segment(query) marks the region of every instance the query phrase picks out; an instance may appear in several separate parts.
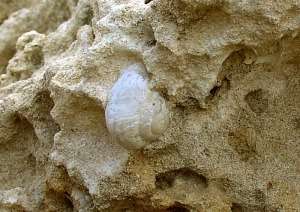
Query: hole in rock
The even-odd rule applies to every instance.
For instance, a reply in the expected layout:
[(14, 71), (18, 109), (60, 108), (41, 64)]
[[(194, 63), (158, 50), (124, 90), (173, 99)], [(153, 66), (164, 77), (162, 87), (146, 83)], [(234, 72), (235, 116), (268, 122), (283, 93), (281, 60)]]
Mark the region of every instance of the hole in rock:
[(177, 170), (174, 170), (159, 174), (156, 177), (156, 183), (155, 181), (156, 188), (163, 190), (173, 187), (176, 183), (176, 181), (184, 182), (189, 184), (193, 184), (199, 188), (203, 188), (207, 187), (207, 180), (204, 176), (197, 173), (191, 170), (187, 169), (181, 169)]
[(256, 145), (255, 140), (253, 140), (249, 134), (246, 129), (240, 128), (239, 128), (232, 131), (229, 134), (228, 143), (240, 156), (242, 161), (247, 161), (251, 158), (254, 158), (256, 155)]
[(27, 158), (27, 163), (31, 165), (31, 167), (36, 167), (36, 157), (31, 153), (30, 153)]
[(36, 169), (36, 159), (32, 152), (36, 149), (38, 141), (34, 129), (32, 125), (26, 118), (19, 114), (14, 114), (14, 116), (10, 118), (13, 119), (13, 131), (11, 137), (9, 137), (7, 141), (3, 141), (0, 145), (0, 162), (1, 178), (0, 185), (2, 189), (9, 189), (19, 187), (24, 187), (29, 181), (33, 181), (35, 177)]
[(154, 0), (145, 0), (144, 3), (147, 4), (151, 2), (152, 1)]
[(175, 202), (174, 206), (172, 206), (166, 209), (168, 210), (165, 211), (170, 212), (189, 212), (190, 210), (186, 208), (181, 204), (177, 202)]
[(209, 95), (206, 97), (206, 101), (211, 101), (218, 97), (221, 97), (223, 93), (230, 89), (230, 81), (226, 76), (225, 77), (223, 72), (221, 72), (218, 77), (222, 79), (218, 79), (217, 84), (217, 85), (213, 87), (210, 91)]
[(248, 47), (244, 47), (243, 49), (237, 51), (231, 52), (227, 58), (223, 61), (221, 68), (221, 70), (218, 76), (218, 82), (220, 78), (221, 79), (224, 79), (225, 77), (228, 79), (233, 79), (237, 77), (242, 76), (250, 72), (253, 68), (253, 63), (256, 59), (256, 55), (254, 51)]
[(221, 86), (214, 86), (210, 91), (210, 95), (215, 96), (219, 90), (220, 90)]
[(244, 211), (242, 206), (241, 205), (237, 203), (233, 203), (231, 209), (232, 212), (243, 212)]
[(155, 39), (153, 39), (148, 41), (147, 40), (147, 45), (151, 46), (155, 46), (157, 42)]
[(258, 115), (259, 115), (266, 111), (268, 107), (268, 100), (266, 92), (265, 92), (261, 89), (257, 89), (259, 90), (252, 91), (248, 93), (245, 97), (245, 100), (249, 106), (252, 111)]
[(69, 212), (73, 211), (74, 207), (70, 195), (66, 192), (57, 192), (51, 189), (47, 191), (46, 196), (46, 203), (49, 210), (47, 211), (64, 211)]

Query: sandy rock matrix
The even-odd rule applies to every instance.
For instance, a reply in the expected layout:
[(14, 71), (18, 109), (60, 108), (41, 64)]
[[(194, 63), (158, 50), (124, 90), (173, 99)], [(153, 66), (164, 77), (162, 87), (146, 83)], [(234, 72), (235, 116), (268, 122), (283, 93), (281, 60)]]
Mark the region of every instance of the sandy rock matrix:
[[(290, 0), (133, 0), (1, 0), (0, 5), (0, 211), (80, 211), (123, 211), (240, 212), (300, 212), (300, 0)], [(117, 81), (118, 94), (113, 101), (114, 107), (110, 108), (113, 119), (121, 122), (109, 122), (113, 132), (130, 143), (138, 132), (141, 138), (151, 141), (132, 149), (126, 148), (114, 140), (106, 124), (105, 114), (112, 94), (112, 89)], [(146, 71), (147, 77), (124, 79), (130, 92), (123, 95), (121, 82), (122, 70), (139, 63)], [(145, 103), (148, 93), (154, 94), (159, 104)], [(122, 118), (117, 114), (118, 102), (125, 103)], [(138, 118), (127, 103), (137, 105)], [(133, 135), (128, 129), (134, 126)], [(156, 116), (161, 110), (168, 111)]]

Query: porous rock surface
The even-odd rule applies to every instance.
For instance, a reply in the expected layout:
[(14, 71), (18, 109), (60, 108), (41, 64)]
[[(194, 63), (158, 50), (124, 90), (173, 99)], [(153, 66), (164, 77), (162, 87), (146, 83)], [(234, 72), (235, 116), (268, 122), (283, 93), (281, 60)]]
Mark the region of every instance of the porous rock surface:
[[(283, 1), (229, 0), (146, 0), (39, 0), (9, 1), (5, 0), (0, 2), (0, 180), (0, 211), (201, 211), (205, 212), (230, 211), (300, 211), (300, 35), (300, 2), (296, 0)], [(171, 113), (169, 127), (160, 138), (141, 149), (129, 151), (112, 141), (105, 124), (105, 110), (112, 87), (120, 75), (121, 70), (136, 62), (144, 64), (151, 78), (151, 88), (163, 96)]]

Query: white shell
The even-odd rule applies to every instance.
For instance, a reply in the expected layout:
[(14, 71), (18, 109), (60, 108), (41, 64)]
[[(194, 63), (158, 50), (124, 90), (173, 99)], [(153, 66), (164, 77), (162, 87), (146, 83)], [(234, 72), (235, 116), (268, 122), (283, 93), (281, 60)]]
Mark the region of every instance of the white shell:
[(140, 64), (134, 64), (134, 65), (127, 67), (114, 85), (111, 94), (109, 102), (106, 108), (106, 123), (109, 131), (113, 138), (127, 149), (138, 149), (143, 147), (151, 141), (158, 139), (161, 134), (166, 130), (169, 122), (169, 111), (165, 104), (165, 100), (156, 92), (150, 90), (148, 86), (148, 77), (144, 66)]

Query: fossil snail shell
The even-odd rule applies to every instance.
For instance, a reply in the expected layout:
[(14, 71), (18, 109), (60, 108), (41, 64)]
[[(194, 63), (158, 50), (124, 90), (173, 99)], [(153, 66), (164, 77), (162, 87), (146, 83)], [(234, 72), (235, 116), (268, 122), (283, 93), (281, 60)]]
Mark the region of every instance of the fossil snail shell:
[(166, 130), (169, 122), (169, 111), (166, 106), (164, 98), (161, 97), (158, 92), (151, 91), (148, 86), (148, 78), (146, 70), (143, 65), (137, 63), (126, 68), (115, 84), (113, 86), (105, 114), (107, 127), (109, 132), (115, 141), (118, 142), (127, 149), (138, 149), (143, 147), (151, 141), (158, 139), (161, 134)]

